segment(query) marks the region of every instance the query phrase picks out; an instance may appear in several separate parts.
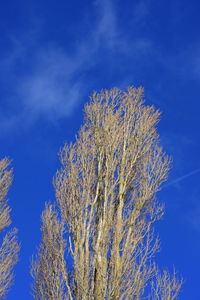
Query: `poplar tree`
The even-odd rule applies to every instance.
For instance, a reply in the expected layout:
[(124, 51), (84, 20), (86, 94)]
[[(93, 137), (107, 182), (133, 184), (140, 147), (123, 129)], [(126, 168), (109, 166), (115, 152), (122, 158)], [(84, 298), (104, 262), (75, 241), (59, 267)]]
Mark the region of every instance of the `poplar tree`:
[(107, 299), (111, 300), (126, 299), (172, 300), (177, 298), (182, 282), (174, 273), (170, 274), (167, 270), (159, 271), (154, 257), (159, 248), (159, 240), (154, 232), (153, 224), (163, 216), (163, 206), (156, 200), (156, 194), (167, 177), (170, 166), (170, 159), (165, 153), (160, 145), (157, 130), (157, 124), (160, 118), (160, 112), (152, 106), (144, 105), (143, 88), (130, 87), (125, 91), (116, 88), (109, 90), (103, 90), (99, 93), (94, 92), (84, 110), (85, 120), (76, 138), (75, 142), (63, 147), (60, 154), (61, 166), (55, 177), (56, 205), (47, 204), (42, 216), (42, 240), (37, 256), (32, 263), (32, 274), (34, 278), (33, 293), (35, 299), (46, 300), (54, 299), (98, 300)]
[[(12, 283), (14, 278), (13, 268), (16, 263), (18, 259), (19, 248), (19, 244), (17, 240), (17, 229), (13, 229), (8, 231), (2, 240), (0, 247), (0, 298), (4, 298), (7, 294)], [(1, 234), (11, 223), (10, 214), (10, 209), (7, 203), (7, 194), (11, 184), (12, 180), (12, 169), (10, 169), (10, 162), (7, 158), (3, 158), (5, 159), (0, 160), (0, 230)]]

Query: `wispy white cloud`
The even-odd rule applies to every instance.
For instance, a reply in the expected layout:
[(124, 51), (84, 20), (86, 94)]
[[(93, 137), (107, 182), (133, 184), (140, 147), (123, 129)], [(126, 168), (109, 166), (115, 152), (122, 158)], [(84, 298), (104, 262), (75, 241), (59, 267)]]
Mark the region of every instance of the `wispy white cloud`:
[[(132, 56), (135, 61), (146, 52), (150, 53), (153, 47), (151, 41), (145, 38), (136, 38), (132, 40), (126, 37), (122, 28), (119, 28), (118, 19), (115, 9), (115, 2), (111, 0), (96, 0), (94, 6), (96, 10), (96, 21), (95, 25), (90, 27), (87, 35), (78, 38), (79, 42), (72, 53), (68, 53), (66, 49), (62, 49), (55, 44), (46, 45), (40, 41), (41, 32), (38, 25), (37, 30), (32, 29), (27, 33), (25, 38), (12, 38), (13, 50), (0, 64), (7, 70), (9, 79), (14, 78), (12, 82), (12, 88), (14, 96), (10, 97), (9, 102), (16, 106), (16, 98), (18, 102), (17, 105), (19, 109), (15, 113), (15, 118), (11, 114), (10, 121), (2, 119), (2, 126), (9, 128), (16, 127), (12, 125), (19, 119), (23, 119), (22, 123), (27, 124), (35, 121), (39, 117), (46, 118), (51, 121), (59, 120), (60, 118), (70, 116), (82, 100), (88, 84), (86, 73), (93, 67), (94, 67), (102, 48), (113, 54), (116, 52), (128, 57)], [(147, 12), (147, 6), (144, 1), (140, 1), (135, 11), (140, 17), (144, 17)], [(18, 69), (21, 63), (25, 70), (21, 75)]]
[(80, 100), (80, 93), (82, 88), (80, 80), (73, 80), (73, 78), (81, 66), (81, 62), (78, 56), (72, 57), (68, 56), (58, 49), (52, 49), (46, 52), (41, 51), (36, 59), (36, 65), (31, 74), (26, 75), (25, 80), (22, 80), (18, 87), (18, 91), (21, 97), (25, 109), (29, 111), (34, 118), (41, 115), (48, 117), (51, 121), (52, 120), (65, 116), (71, 115)]
[(23, 106), (34, 116), (44, 115), (51, 119), (54, 119), (71, 115), (76, 107), (80, 102), (84, 93), (84, 87), (87, 83), (84, 77), (83, 73), (88, 71), (95, 63), (95, 59), (98, 51), (103, 44), (112, 49), (119, 40), (116, 33), (114, 12), (110, 1), (106, 1), (104, 6), (101, 2), (96, 3), (99, 19), (95, 27), (88, 33), (87, 37), (80, 39), (80, 42), (73, 54), (67, 54), (64, 49), (60, 49), (54, 45), (47, 49), (40, 49), (34, 58), (35, 62), (32, 72), (26, 75), (19, 85), (18, 90), (22, 100)]
[(81, 52), (73, 56), (66, 55), (63, 51), (55, 47), (51, 47), (51, 49), (38, 49), (36, 53), (33, 55), (31, 64), (27, 63), (29, 70), (25, 70), (17, 76), (16, 68), (23, 55), (26, 57), (29, 50), (27, 44), (27, 49), (15, 50), (15, 55), (13, 54), (4, 64), (5, 68), (10, 70), (7, 75), (7, 80), (12, 80), (12, 93), (8, 97), (9, 106), (11, 109), (5, 118), (2, 112), (0, 126), (3, 131), (17, 129), (20, 123), (26, 126), (32, 124), (40, 117), (46, 118), (50, 121), (54, 122), (62, 117), (71, 115), (78, 104), (81, 100), (81, 93), (83, 90), (82, 83), (79, 76), (77, 79), (74, 78), (84, 62), (85, 57), (81, 58)]
[[(60, 48), (55, 45), (34, 45), (29, 33), (25, 38), (11, 38), (11, 42), (13, 46), (13, 50), (4, 60), (0, 61), (0, 65), (7, 71), (9, 79), (14, 76), (16, 66), (26, 59), (33, 45), (35, 50), (31, 57), (31, 64), (27, 60), (27, 67), (31, 68), (18, 76), (17, 72), (12, 84), (12, 88), (21, 108), (17, 113), (19, 119), (28, 116), (27, 121), (34, 120), (41, 115), (53, 121), (62, 117), (71, 115), (76, 107), (82, 99), (82, 94), (87, 83), (83, 74), (89, 70), (91, 66), (95, 64), (95, 57), (102, 43), (109, 48), (113, 48), (117, 40), (115, 22), (115, 17), (111, 1), (96, 2), (96, 7), (98, 18), (97, 23), (84, 38), (79, 37), (80, 42), (72, 54), (68, 54), (66, 50)], [(1, 126), (11, 128), (17, 119), (16, 114), (14, 119), (12, 115), (9, 120), (2, 120)], [(39, 28), (36, 33), (33, 29), (35, 44), (38, 44)], [(12, 97), (7, 100), (14, 105), (15, 97)]]
[(163, 185), (162, 188), (163, 189), (167, 187), (172, 186), (186, 179), (187, 178), (192, 176), (200, 172), (200, 168), (199, 168), (197, 169), (196, 169), (179, 177), (173, 180), (168, 183)]
[(96, 28), (92, 34), (92, 36), (95, 42), (96, 46), (99, 46), (101, 42), (103, 42), (105, 46), (112, 48), (118, 45), (119, 41), (121, 40), (120, 36), (120, 32), (117, 25), (117, 21), (113, 3), (111, 0), (105, 1), (106, 0), (99, 1), (101, 0), (96, 0), (95, 3), (96, 8), (99, 21)]

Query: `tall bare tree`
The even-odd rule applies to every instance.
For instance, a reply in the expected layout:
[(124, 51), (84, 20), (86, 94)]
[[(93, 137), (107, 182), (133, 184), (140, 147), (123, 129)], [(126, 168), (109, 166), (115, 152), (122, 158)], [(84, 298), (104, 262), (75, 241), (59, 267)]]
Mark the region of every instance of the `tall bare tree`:
[[(32, 272), (35, 279), (34, 286), (34, 293), (35, 299), (83, 299), (122, 299), (157, 299), (168, 300), (176, 299), (181, 286), (181, 281), (167, 272), (160, 274), (154, 260), (154, 256), (159, 248), (159, 242), (153, 231), (152, 225), (156, 220), (160, 219), (163, 213), (163, 207), (156, 200), (156, 194), (162, 182), (166, 180), (171, 161), (159, 145), (159, 137), (156, 128), (161, 113), (153, 107), (144, 105), (143, 89), (130, 87), (126, 92), (116, 88), (109, 90), (103, 90), (99, 93), (93, 93), (89, 102), (85, 107), (85, 121), (78, 134), (75, 143), (64, 146), (60, 155), (62, 167), (56, 174), (55, 183), (56, 195), (59, 215), (53, 211), (51, 206), (47, 206), (43, 215), (42, 240), (38, 257), (33, 264)], [(65, 249), (67, 243), (70, 254), (66, 256)], [(72, 261), (72, 267), (67, 263)]]
[[(7, 294), (11, 284), (12, 284), (14, 276), (13, 271), (13, 267), (18, 260), (19, 246), (16, 235), (17, 231), (15, 228), (6, 234), (3, 239), (2, 243), (0, 247), (0, 298), (4, 298)], [(12, 181), (12, 169), (8, 169), (10, 164), (9, 160), (5, 158), (0, 161), (0, 233), (7, 227), (11, 224), (10, 215), (10, 209), (7, 203), (7, 194)]]

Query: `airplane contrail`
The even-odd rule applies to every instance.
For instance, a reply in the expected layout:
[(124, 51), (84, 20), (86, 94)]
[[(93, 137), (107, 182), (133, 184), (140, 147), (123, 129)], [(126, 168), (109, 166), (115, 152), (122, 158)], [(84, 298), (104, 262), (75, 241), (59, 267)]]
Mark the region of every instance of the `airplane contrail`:
[(177, 183), (185, 179), (186, 178), (187, 178), (195, 174), (200, 172), (200, 168), (198, 169), (197, 169), (182, 176), (181, 176), (174, 180), (166, 184), (164, 184), (162, 188), (165, 188), (172, 185)]

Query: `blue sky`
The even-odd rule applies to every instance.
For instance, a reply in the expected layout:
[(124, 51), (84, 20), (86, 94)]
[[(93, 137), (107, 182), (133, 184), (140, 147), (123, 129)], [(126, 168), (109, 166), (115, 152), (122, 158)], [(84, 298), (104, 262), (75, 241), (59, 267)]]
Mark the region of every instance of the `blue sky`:
[(176, 268), (185, 280), (180, 299), (199, 300), (200, 238), (200, 138), (199, 127), (200, 105), (200, 38), (199, 34), (200, 20), (199, 16), (200, 2), (196, 0), (170, 0), (166, 1), (144, 0), (137, 1), (125, 0), (68, 1), (38, 0), (14, 0), (1, 2), (0, 17), (0, 132), (1, 157), (7, 156), (11, 158), (14, 171), (14, 181), (9, 194), (9, 200), (12, 211), (13, 226), (19, 228), (19, 237), (22, 247), (19, 262), (15, 269), (16, 275), (15, 283), (7, 298), (11, 300), (32, 299), (30, 292), (31, 279), (29, 273), (31, 255), (35, 252), (40, 240), (40, 217), (45, 201), (54, 200), (52, 181), (54, 174), (59, 167), (58, 152), (65, 142), (73, 141), (83, 119), (82, 109), (92, 91), (117, 86), (123, 89), (129, 85), (145, 86), (146, 103), (153, 104), (163, 112), (159, 128), (162, 143), (166, 152), (173, 156), (173, 168), (170, 173), (169, 179), (157, 197), (166, 204), (166, 214), (157, 225), (157, 229), (160, 234), (162, 251), (157, 255), (157, 259), (162, 267)]

